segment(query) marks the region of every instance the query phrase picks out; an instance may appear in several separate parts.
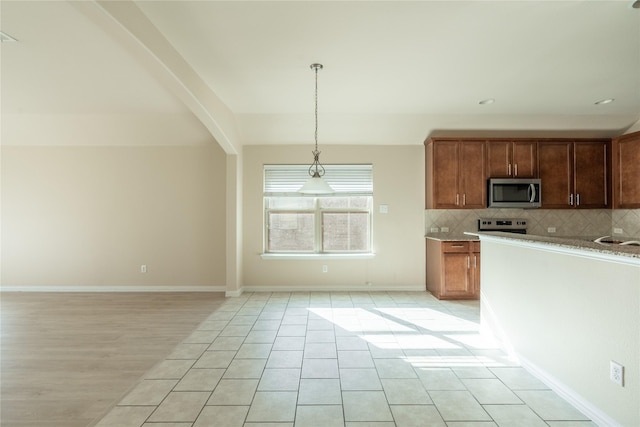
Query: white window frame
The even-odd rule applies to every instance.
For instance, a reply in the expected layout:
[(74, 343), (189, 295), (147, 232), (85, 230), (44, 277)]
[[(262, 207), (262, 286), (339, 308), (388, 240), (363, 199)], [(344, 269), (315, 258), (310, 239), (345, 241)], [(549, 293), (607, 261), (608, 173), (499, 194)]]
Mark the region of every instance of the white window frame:
[[(362, 257), (367, 258), (373, 256), (373, 167), (369, 164), (357, 165), (324, 165), (326, 173), (323, 177), (336, 193), (325, 195), (307, 195), (296, 192), (309, 178), (308, 165), (264, 165), (263, 210), (263, 258), (314, 257), (344, 257), (353, 258)], [(278, 212), (299, 213), (314, 213), (314, 246), (313, 251), (285, 251), (269, 252), (268, 243), (268, 234), (269, 214)], [(323, 213), (350, 213), (368, 213), (368, 247), (368, 251), (323, 251), (323, 245), (324, 236), (322, 222)], [(368, 198), (367, 208), (319, 207), (322, 197), (344, 197), (350, 197), (364, 196)], [(268, 201), (269, 197), (278, 197), (313, 198), (312, 207), (307, 209), (296, 209), (268, 208)]]

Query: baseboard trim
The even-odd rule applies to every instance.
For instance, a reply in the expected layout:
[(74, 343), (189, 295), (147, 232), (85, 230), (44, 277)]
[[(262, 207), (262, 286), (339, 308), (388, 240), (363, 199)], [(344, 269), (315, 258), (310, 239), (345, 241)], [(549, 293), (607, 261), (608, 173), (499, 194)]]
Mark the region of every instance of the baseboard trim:
[(601, 427), (624, 427), (572, 389), (538, 366), (520, 355), (517, 356), (523, 368), (541, 381), (557, 394), (564, 399), (589, 418), (596, 424)]
[(239, 297), (243, 294), (244, 290), (244, 288), (240, 288), (240, 289), (232, 291), (227, 290), (226, 292), (225, 290), (225, 297)]
[(244, 286), (241, 292), (289, 292), (387, 292), (387, 291), (391, 292), (395, 291), (400, 292), (417, 292), (419, 291), (426, 292), (426, 288), (422, 286), (368, 286), (364, 285), (360, 286), (328, 285), (326, 286), (310, 285), (308, 286)]
[(337, 285), (329, 286), (319, 286), (315, 285), (305, 286), (245, 286), (237, 290), (230, 291), (223, 285), (218, 286), (26, 286), (22, 287), (14, 286), (0, 286), (0, 292), (219, 292), (224, 293), (228, 297), (238, 297), (247, 292), (347, 292), (421, 292), (426, 291), (424, 286), (344, 286)]
[(91, 292), (219, 292), (223, 293), (227, 290), (225, 286), (26, 286), (22, 287), (8, 286), (0, 286), (0, 292)]
[(574, 390), (540, 367), (521, 355), (514, 349), (509, 340), (492, 308), (486, 298), (481, 297), (481, 332), (492, 335), (499, 346), (508, 356), (516, 361), (527, 371), (542, 382), (557, 394), (589, 418), (596, 424), (601, 427), (623, 427), (621, 425)]

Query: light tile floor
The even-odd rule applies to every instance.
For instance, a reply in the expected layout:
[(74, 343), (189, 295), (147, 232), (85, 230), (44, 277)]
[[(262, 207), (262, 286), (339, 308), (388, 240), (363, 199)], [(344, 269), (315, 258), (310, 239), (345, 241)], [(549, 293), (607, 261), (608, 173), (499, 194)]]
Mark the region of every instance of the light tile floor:
[(407, 292), (335, 293), (252, 293), (229, 299), (180, 344), (171, 355), (148, 373), (131, 392), (97, 423), (97, 427), (333, 427), (446, 426), (450, 427), (533, 426), (595, 427), (586, 417), (513, 362), (489, 340), (479, 335), (479, 305), (477, 301), (446, 302), (437, 300), (427, 293)]

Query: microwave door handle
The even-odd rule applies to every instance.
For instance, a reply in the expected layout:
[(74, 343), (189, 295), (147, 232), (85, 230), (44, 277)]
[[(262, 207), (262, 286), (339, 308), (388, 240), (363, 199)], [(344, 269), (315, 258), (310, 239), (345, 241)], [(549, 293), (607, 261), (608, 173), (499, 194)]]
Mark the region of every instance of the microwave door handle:
[(535, 185), (532, 182), (529, 186), (528, 194), (530, 194), (530, 197), (529, 202), (532, 203), (535, 201), (536, 195)]

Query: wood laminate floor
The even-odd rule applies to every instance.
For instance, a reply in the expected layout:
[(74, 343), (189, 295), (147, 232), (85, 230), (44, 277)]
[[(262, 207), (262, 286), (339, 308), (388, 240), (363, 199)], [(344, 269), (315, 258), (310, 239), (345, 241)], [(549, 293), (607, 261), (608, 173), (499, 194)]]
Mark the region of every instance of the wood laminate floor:
[(101, 416), (140, 380), (141, 376), (163, 359), (225, 300), (223, 294), (209, 293), (24, 293), (2, 292), (0, 296), (1, 322), (0, 345), (0, 424), (4, 427), (85, 427)]

